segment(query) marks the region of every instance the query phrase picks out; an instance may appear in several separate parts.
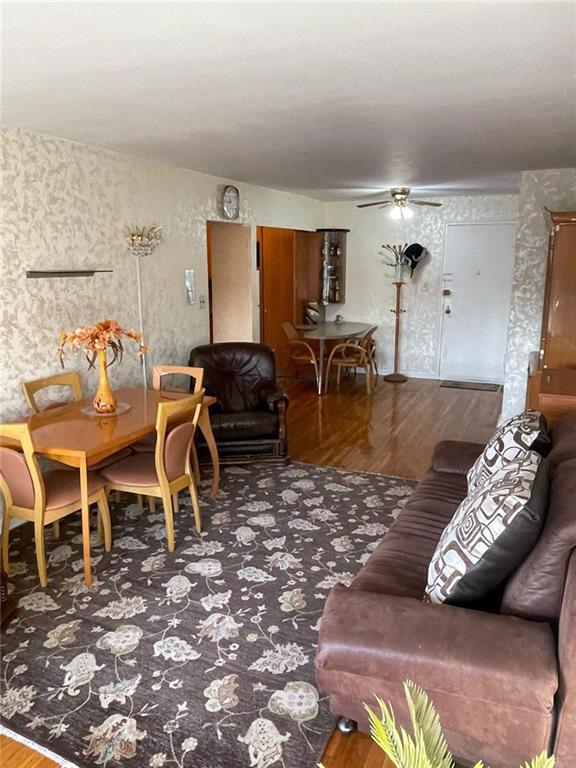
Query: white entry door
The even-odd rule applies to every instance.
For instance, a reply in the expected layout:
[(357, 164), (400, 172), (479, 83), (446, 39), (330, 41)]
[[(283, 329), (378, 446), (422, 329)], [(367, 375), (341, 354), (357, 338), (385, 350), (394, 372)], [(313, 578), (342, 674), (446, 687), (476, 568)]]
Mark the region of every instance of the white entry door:
[(446, 228), (443, 284), (442, 335), (440, 366), (440, 379), (503, 383), (505, 355), (511, 296), (516, 224), (508, 223), (448, 224)]

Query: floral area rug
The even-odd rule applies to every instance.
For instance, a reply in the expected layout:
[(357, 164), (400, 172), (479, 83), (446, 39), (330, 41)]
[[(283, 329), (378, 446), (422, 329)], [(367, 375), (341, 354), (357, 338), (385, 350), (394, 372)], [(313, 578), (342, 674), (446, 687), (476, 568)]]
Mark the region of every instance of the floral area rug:
[(311, 768), (319, 758), (336, 721), (315, 687), (313, 664), (318, 624), (328, 591), (337, 582), (349, 583), (381, 539), (415, 484), (410, 481), (293, 463), (286, 467), (263, 465), (226, 468), (216, 500), (202, 496), (203, 534), (197, 536), (187, 495), (176, 515), (176, 552), (167, 554), (162, 506), (153, 514), (141, 513), (134, 503), (112, 504), (113, 552), (105, 554), (96, 534), (91, 537), (95, 583), (89, 590), (83, 584), (80, 523), (74, 516), (64, 523), (58, 542), (47, 532), (48, 589), (39, 588), (30, 524), (11, 531), (11, 579), (20, 608), (2, 638), (1, 714), (3, 726), (77, 766), (105, 766), (127, 768)]

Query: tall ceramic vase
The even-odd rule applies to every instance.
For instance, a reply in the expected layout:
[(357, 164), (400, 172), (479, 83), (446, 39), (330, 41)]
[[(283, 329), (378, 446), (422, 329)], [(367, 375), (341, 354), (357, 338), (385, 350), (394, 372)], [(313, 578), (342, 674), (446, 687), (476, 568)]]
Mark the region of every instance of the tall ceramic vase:
[(94, 408), (97, 412), (103, 414), (116, 412), (117, 401), (110, 387), (107, 371), (106, 358), (106, 350), (98, 350), (97, 354), (99, 377), (99, 386), (93, 401)]

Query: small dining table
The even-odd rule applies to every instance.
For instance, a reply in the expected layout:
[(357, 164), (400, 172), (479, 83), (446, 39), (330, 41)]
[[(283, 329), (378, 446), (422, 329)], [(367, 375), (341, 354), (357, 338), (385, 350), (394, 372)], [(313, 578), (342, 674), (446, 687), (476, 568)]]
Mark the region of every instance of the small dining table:
[[(92, 400), (83, 400), (52, 408), (31, 416), (27, 419), (35, 452), (43, 456), (79, 469), (80, 479), (84, 569), (85, 582), (88, 586), (91, 582), (88, 488), (88, 471), (94, 464), (135, 443), (155, 431), (158, 403), (189, 396), (187, 392), (173, 392), (136, 388), (122, 388), (113, 392), (122, 411), (115, 414), (98, 415), (90, 408)], [(211, 498), (217, 493), (219, 485), (219, 462), (218, 453), (210, 422), (208, 407), (216, 402), (216, 397), (204, 396), (198, 426), (206, 441), (211, 457), (213, 469), (213, 480), (210, 493)]]
[(323, 323), (319, 323), (313, 326), (307, 325), (297, 325), (296, 328), (301, 332), (304, 339), (309, 340), (315, 340), (319, 341), (319, 356), (318, 365), (319, 369), (317, 387), (318, 395), (322, 395), (324, 390), (324, 372), (325, 342), (328, 340), (333, 340), (353, 338), (365, 335), (372, 326), (365, 323), (341, 321), (342, 322), (328, 321)]

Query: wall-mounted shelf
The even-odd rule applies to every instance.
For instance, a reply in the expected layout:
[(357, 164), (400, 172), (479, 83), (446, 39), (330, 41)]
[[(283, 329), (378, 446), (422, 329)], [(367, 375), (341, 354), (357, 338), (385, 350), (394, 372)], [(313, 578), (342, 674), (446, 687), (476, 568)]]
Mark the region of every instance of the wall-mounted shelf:
[(57, 278), (92, 277), (97, 273), (112, 273), (113, 269), (91, 269), (63, 270), (54, 269), (50, 270), (26, 270), (26, 278), (30, 279), (43, 278)]

